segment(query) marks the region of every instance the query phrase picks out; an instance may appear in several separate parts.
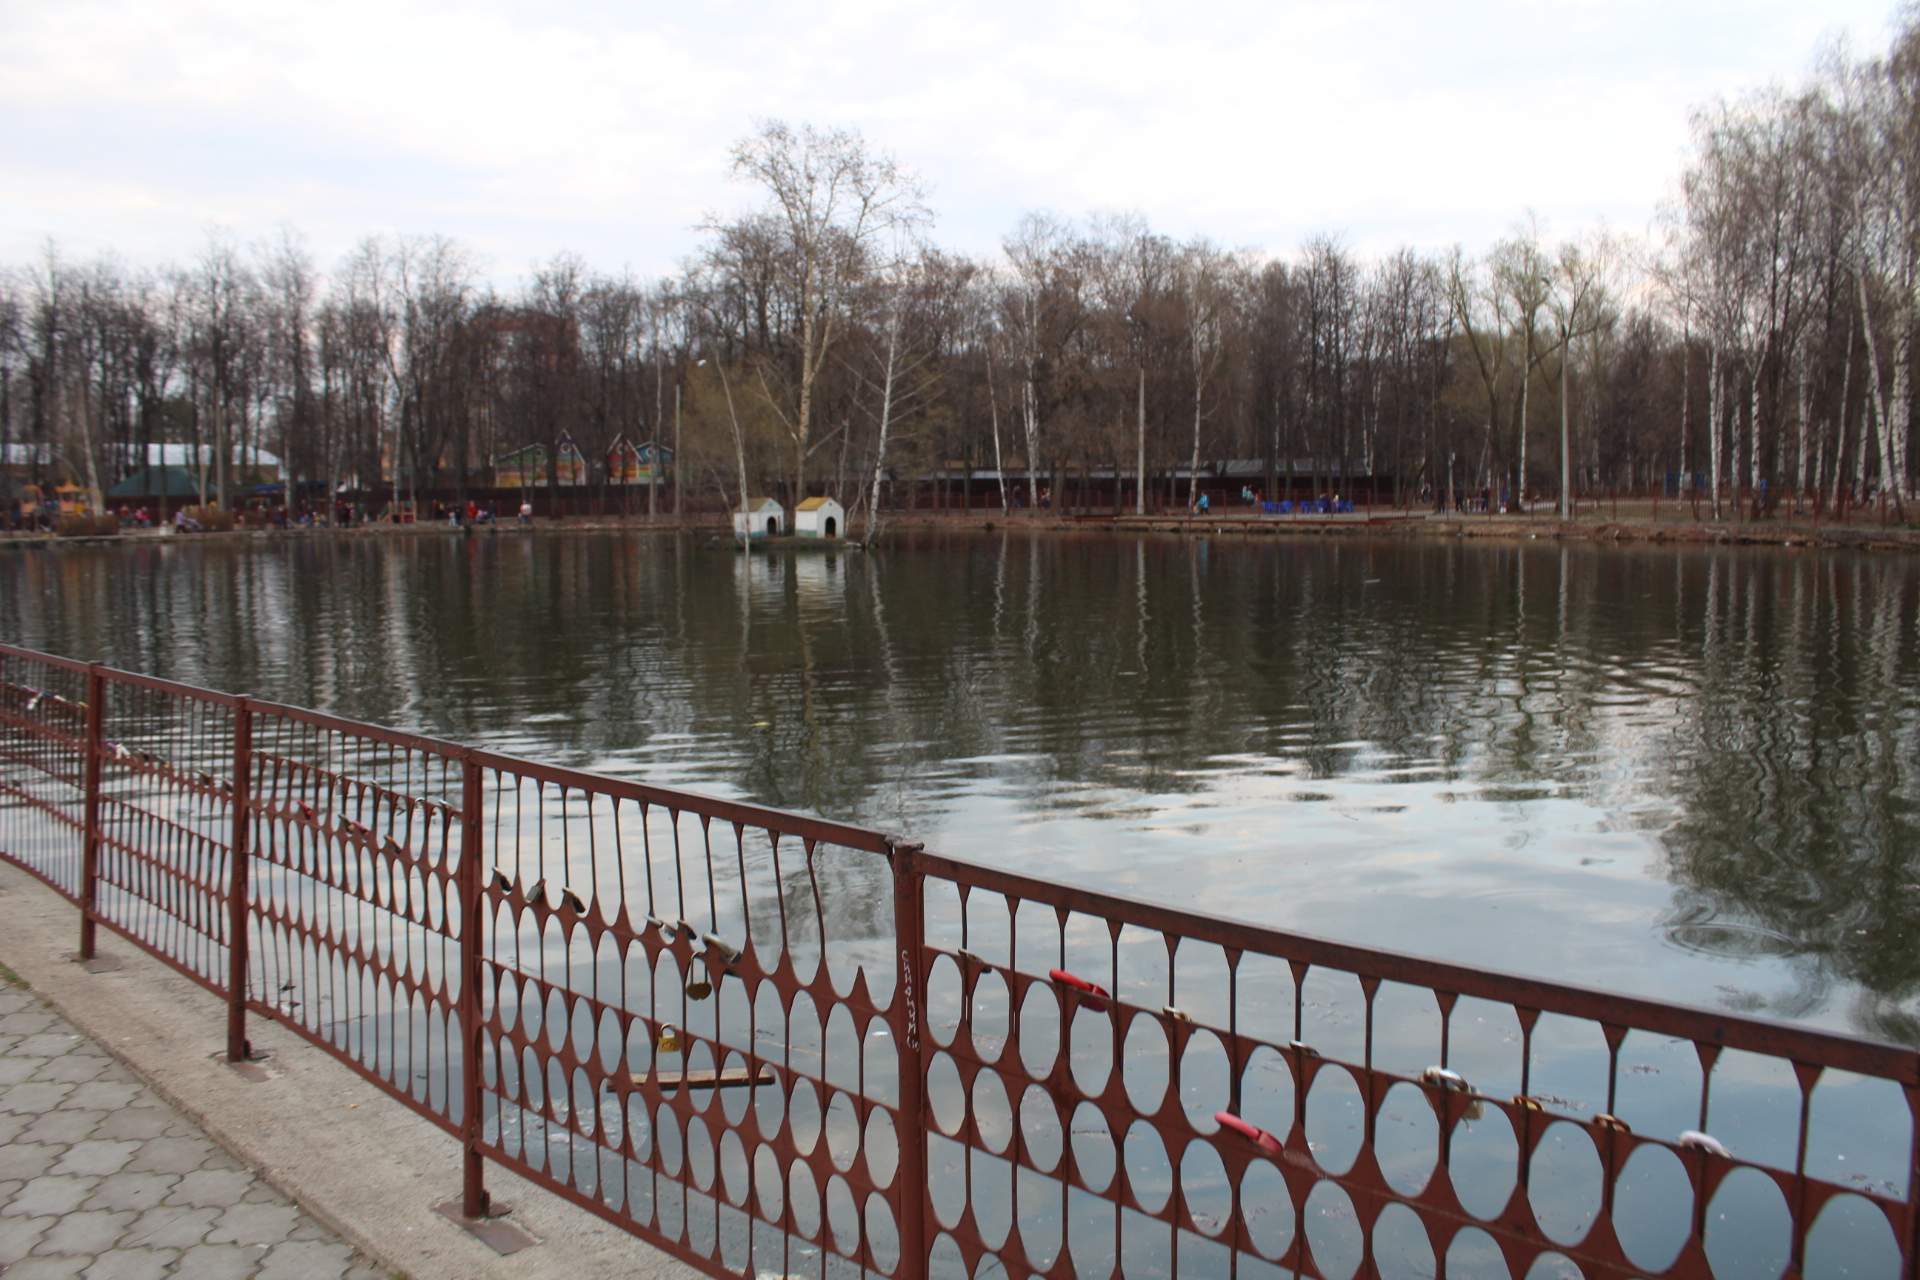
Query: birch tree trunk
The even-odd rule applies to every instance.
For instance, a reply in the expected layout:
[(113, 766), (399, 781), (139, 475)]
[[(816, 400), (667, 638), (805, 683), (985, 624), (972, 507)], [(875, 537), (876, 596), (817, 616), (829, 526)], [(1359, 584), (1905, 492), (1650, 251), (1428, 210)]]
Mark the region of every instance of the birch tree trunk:
[(1855, 464), (1855, 503), (1864, 503), (1869, 470), (1870, 455), (1875, 451), (1875, 405), (1873, 397), (1869, 396), (1864, 400), (1859, 446), (1856, 451)]
[(866, 545), (872, 546), (880, 529), (880, 491), (892, 419), (900, 323), (897, 306), (888, 326), (888, 341), (882, 392), (882, 404), (871, 481), (868, 519), (862, 542)]
[(1802, 492), (1806, 489), (1809, 455), (1809, 431), (1811, 407), (1811, 396), (1806, 361), (1801, 361), (1797, 385), (1797, 448), (1794, 475), (1794, 513), (1798, 515)]
[(1682, 353), (1682, 399), (1679, 450), (1680, 467), (1683, 491), (1692, 491), (1694, 487), (1690, 464), (1691, 396), (1691, 354), (1690, 309), (1683, 316)]
[(1720, 364), (1721, 360), (1720, 345), (1716, 341), (1710, 348), (1709, 386), (1710, 484), (1712, 495), (1711, 514), (1716, 521), (1722, 518), (1721, 481), (1722, 477), (1722, 420), (1724, 401)]
[(1525, 494), (1527, 486), (1529, 399), (1534, 341), (1533, 326), (1530, 317), (1526, 335), (1526, 350), (1523, 357), (1523, 372), (1519, 411), (1519, 426), (1517, 446), (1517, 480), (1514, 501), (1522, 511), (1526, 510)]
[[(1883, 384), (1875, 330), (1864, 272), (1855, 272), (1869, 363), (1870, 399), (1878, 432), (1877, 442), (1883, 488), (1890, 486), (1894, 489), (1896, 508), (1904, 519), (1904, 506), (1897, 481), (1892, 471), (1893, 445), (1893, 429)], [(1861, 453), (1861, 480), (1863, 493), (1865, 480), (1865, 449)], [(1904, 389), (1896, 382), (1895, 390), (1896, 402)]]
[(1189, 474), (1189, 508), (1197, 506), (1200, 494), (1198, 473), (1203, 415), (1204, 381), (1197, 377), (1195, 386), (1192, 449)]
[(816, 265), (809, 254), (801, 294), (801, 367), (795, 416), (790, 426), (795, 448), (793, 508), (806, 499), (806, 470), (810, 447), (814, 389), (827, 349), (833, 338), (833, 311), (817, 317), (814, 311), (818, 285)]
[(1832, 472), (1830, 509), (1841, 511), (1842, 487), (1846, 471), (1848, 438), (1847, 407), (1850, 401), (1851, 383), (1854, 362), (1853, 351), (1855, 332), (1850, 313), (1847, 342), (1844, 350), (1843, 373), (1835, 425), (1835, 444)]
[(1029, 510), (1037, 510), (1038, 498), (1037, 479), (1041, 472), (1039, 454), (1039, 437), (1041, 428), (1037, 386), (1038, 371), (1030, 359), (1027, 375), (1022, 384), (1022, 407), (1027, 449), (1026, 468)]
[(1895, 335), (1893, 381), (1889, 420), (1886, 429), (1887, 445), (1883, 451), (1884, 464), (1891, 474), (1886, 482), (1892, 487), (1897, 509), (1904, 521), (1907, 488), (1911, 424), (1912, 372), (1915, 322), (1911, 288), (1902, 292), (1903, 301)]
[(990, 359), (987, 366), (987, 379), (990, 409), (990, 418), (996, 475), (1002, 504), (1003, 515), (1009, 514), (1011, 508), (1002, 450), (997, 408), (997, 397), (993, 381)]

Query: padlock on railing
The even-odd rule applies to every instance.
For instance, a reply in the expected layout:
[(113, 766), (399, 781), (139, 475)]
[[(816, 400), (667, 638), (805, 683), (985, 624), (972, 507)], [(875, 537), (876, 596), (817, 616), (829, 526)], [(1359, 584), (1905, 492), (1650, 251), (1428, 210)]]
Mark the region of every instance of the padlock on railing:
[(1051, 969), (1048, 976), (1055, 982), (1082, 993), (1081, 1003), (1093, 1013), (1105, 1013), (1110, 993), (1100, 986), (1062, 969)]
[(1284, 1145), (1269, 1132), (1225, 1110), (1214, 1113), (1216, 1122), (1246, 1138), (1263, 1151), (1272, 1154), (1280, 1154)]

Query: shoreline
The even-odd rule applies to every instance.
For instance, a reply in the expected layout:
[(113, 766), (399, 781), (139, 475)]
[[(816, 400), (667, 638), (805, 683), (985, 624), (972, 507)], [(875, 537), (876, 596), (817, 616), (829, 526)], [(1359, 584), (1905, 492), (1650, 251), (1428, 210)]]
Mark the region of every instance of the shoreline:
[[(1920, 526), (1796, 522), (1672, 522), (1630, 518), (1561, 520), (1538, 516), (1433, 515), (1425, 512), (1415, 514), (1288, 517), (1257, 517), (1240, 515), (1135, 517), (1092, 516), (983, 522), (993, 526), (1242, 537), (1307, 536), (1537, 540), (1689, 546), (1724, 545), (1797, 547), (1914, 552), (1920, 551)], [(938, 527), (949, 521), (894, 517), (888, 522), (897, 526)]]
[[(1205, 516), (1085, 514), (1040, 515), (985, 512), (960, 515), (930, 512), (889, 513), (885, 521), (890, 531), (917, 530), (1141, 533), (1244, 538), (1307, 536), (1537, 540), (1689, 546), (1762, 546), (1920, 553), (1920, 525), (1879, 524), (1870, 514), (1857, 523), (1798, 521), (1659, 521), (1633, 517), (1562, 520), (1543, 516), (1434, 514), (1429, 512), (1324, 516), (1255, 516), (1231, 510)], [(180, 534), (151, 529), (69, 536), (40, 532), (0, 533), (0, 547), (12, 548), (159, 543), (169, 545), (213, 541), (452, 536), (491, 537), (540, 533), (617, 532), (727, 536), (726, 518), (718, 513), (684, 522), (621, 517), (542, 519), (529, 528), (510, 522), (464, 530), (438, 523), (235, 530)], [(792, 549), (807, 540), (782, 538), (769, 551)]]

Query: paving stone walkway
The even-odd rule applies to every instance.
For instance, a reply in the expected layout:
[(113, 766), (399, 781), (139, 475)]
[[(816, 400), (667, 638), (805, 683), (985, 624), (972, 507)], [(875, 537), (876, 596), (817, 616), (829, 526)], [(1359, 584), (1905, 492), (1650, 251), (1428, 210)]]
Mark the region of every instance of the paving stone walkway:
[(7, 1280), (161, 1280), (387, 1280), (389, 1276), (240, 1165), (30, 991), (0, 982), (0, 1276)]

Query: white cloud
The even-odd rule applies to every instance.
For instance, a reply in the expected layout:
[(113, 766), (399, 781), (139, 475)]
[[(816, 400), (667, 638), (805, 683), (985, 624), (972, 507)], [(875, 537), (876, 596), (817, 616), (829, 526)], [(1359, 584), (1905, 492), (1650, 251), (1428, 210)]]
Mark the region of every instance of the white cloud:
[(1816, 14), (1787, 0), (1425, 5), (1386, 0), (1344, 5), (1220, 2), (1195, 12), (1139, 3), (978, 3), (963, 9), (871, 0), (780, 6), (709, 0), (660, 5), (345, 0), (322, 7), (219, 0), (70, 0), (0, 8), (0, 259), (19, 260), (51, 234), (76, 254), (111, 245), (137, 260), (191, 255), (211, 220), (254, 238), (284, 220), (305, 228), (326, 257), (371, 231), (444, 231), (471, 241), (507, 275), (565, 248), (602, 265), (663, 272), (694, 247), (701, 213), (738, 207), (750, 194), (725, 182), (725, 148), (762, 116), (856, 126), (930, 177), (946, 243), (986, 252), (1025, 210), (1139, 209), (1163, 231), (1285, 252), (1314, 230), (1342, 231), (1359, 247), (1489, 241), (1531, 206), (1560, 228), (1603, 218), (1641, 226), (1678, 172), (1689, 108), (1716, 94), (1803, 75), (1821, 38), (1847, 27), (1866, 48), (1883, 38), (1884, 1), (1838, 0)]

